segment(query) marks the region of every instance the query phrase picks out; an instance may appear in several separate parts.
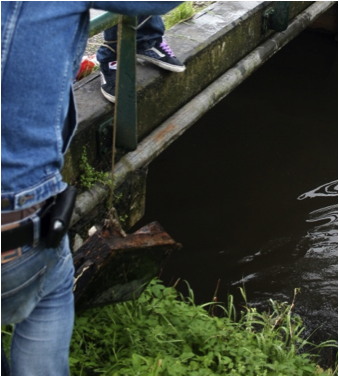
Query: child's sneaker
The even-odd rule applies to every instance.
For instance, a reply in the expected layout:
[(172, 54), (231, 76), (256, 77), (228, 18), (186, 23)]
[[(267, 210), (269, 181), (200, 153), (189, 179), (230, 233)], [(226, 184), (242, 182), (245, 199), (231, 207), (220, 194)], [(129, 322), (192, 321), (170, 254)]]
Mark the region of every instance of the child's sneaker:
[(174, 55), (171, 49), (163, 38), (158, 38), (153, 44), (144, 49), (142, 48), (137, 48), (137, 58), (150, 62), (164, 69), (174, 72), (183, 72), (186, 68)]
[(106, 99), (107, 99), (111, 102), (115, 103), (115, 97), (116, 75), (117, 63), (115, 60), (114, 62), (104, 63), (100, 63), (101, 83), (101, 89), (102, 93)]

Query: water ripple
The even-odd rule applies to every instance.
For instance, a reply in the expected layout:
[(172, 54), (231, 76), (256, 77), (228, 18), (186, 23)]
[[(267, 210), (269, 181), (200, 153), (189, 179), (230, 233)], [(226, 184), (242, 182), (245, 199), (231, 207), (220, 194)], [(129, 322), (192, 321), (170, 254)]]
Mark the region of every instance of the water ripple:
[(321, 197), (324, 196), (338, 196), (338, 180), (337, 180), (326, 184), (322, 185), (317, 188), (307, 192), (303, 194), (298, 197), (298, 200), (303, 200), (307, 198)]
[(328, 222), (324, 224), (319, 225), (314, 228), (314, 231), (322, 231), (331, 230), (336, 228), (338, 223), (338, 205), (336, 204), (337, 205), (333, 205), (313, 211), (309, 214), (310, 218), (306, 221), (309, 222), (316, 222), (321, 221), (328, 220)]

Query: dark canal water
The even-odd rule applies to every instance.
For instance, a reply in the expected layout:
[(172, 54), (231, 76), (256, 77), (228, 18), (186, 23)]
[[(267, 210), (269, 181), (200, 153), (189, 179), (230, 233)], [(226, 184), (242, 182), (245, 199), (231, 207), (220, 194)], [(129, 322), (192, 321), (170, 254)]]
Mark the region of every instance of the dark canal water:
[[(238, 287), (245, 285), (249, 302), (265, 308), (269, 299), (292, 302), (294, 288), (301, 288), (301, 294), (297, 295), (295, 311), (302, 316), (310, 332), (320, 326), (321, 339), (337, 338), (337, 171), (338, 151), (337, 120), (337, 44), (334, 37), (306, 31), (286, 46), (244, 83), (200, 120), (150, 165), (147, 187), (146, 215), (136, 228), (156, 219), (176, 241), (183, 243), (184, 249), (172, 256), (161, 277), (169, 285), (178, 279), (187, 280), (194, 291), (197, 303), (211, 301), (219, 279), (220, 283), (218, 297), (219, 301), (225, 301), (229, 292), (240, 300)], [(181, 288), (185, 293), (185, 284), (181, 282)]]

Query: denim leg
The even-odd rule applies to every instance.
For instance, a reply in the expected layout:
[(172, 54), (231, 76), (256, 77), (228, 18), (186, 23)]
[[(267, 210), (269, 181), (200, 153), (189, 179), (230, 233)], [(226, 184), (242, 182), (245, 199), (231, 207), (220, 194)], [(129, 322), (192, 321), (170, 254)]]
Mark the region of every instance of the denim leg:
[(100, 46), (98, 50), (96, 55), (97, 61), (101, 63), (105, 63), (115, 61), (117, 60), (117, 54), (116, 56), (117, 46), (117, 38), (118, 26), (116, 25), (104, 31), (104, 38), (105, 44), (109, 45), (114, 51), (104, 46)]
[[(137, 44), (153, 40), (163, 36), (165, 31), (165, 27), (163, 22), (161, 16), (152, 16), (142, 25), (138, 28), (137, 33)], [(117, 59), (116, 53), (115, 53), (108, 48), (101, 46), (97, 52), (97, 60), (102, 63), (106, 62), (116, 61)], [(104, 31), (104, 40), (112, 43), (107, 43), (115, 52), (117, 48), (117, 25), (116, 25)], [(138, 25), (142, 23), (149, 16), (138, 16)]]
[(72, 272), (63, 285), (58, 290), (43, 298), (30, 316), (15, 327), (11, 350), (12, 369), (12, 374), (18, 376), (30, 375), (31, 376), (49, 376), (54, 375), (65, 376), (69, 376), (69, 368), (68, 364), (69, 348), (72, 332), (74, 320), (74, 307), (72, 290), (73, 278)]
[(58, 375), (62, 376), (69, 375), (68, 359), (69, 355), (69, 347), (73, 328), (74, 318), (73, 280), (74, 272), (73, 262), (69, 247), (68, 237), (65, 237), (58, 249), (47, 249), (42, 245), (30, 249), (15, 261), (9, 263), (2, 268), (2, 323), (16, 323), (11, 346), (11, 369), (12, 375), (32, 375), (37, 376)]
[[(161, 16), (152, 16), (152, 17), (148, 19), (145, 23), (138, 28), (137, 33), (137, 44), (138, 46), (141, 42), (150, 41), (151, 41), (160, 37), (163, 37), (165, 31), (165, 27), (162, 19)], [(142, 23), (147, 17), (138, 17), (138, 25)]]

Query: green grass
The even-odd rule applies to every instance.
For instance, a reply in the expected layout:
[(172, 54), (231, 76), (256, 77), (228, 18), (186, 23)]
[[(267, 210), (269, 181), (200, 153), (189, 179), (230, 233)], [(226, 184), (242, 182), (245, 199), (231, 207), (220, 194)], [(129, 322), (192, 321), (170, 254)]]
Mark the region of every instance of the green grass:
[[(135, 376), (162, 375), (172, 376), (185, 375), (204, 376), (217, 375), (221, 376), (234, 375), (238, 376), (265, 375), (284, 376), (329, 375), (334, 374), (333, 370), (323, 371), (317, 364), (317, 354), (302, 353), (303, 346), (312, 344), (302, 338), (303, 328), (301, 318), (291, 314), (291, 305), (271, 301), (271, 312), (260, 314), (254, 309), (245, 308), (244, 312), (239, 314), (240, 318), (236, 321), (232, 295), (226, 307), (211, 303), (203, 305), (195, 305), (193, 292), (189, 289), (189, 297), (185, 298), (173, 288), (166, 288), (158, 281), (152, 281), (139, 300), (93, 309), (76, 318), (71, 350), (70, 364), (73, 375), (98, 375), (102, 376), (125, 375)], [(210, 315), (206, 309), (212, 312), (216, 305), (225, 313), (221, 318)], [(315, 351), (327, 346), (336, 346), (336, 342), (330, 341), (318, 346), (312, 346)]]
[(167, 30), (174, 26), (174, 25), (185, 21), (189, 19), (195, 14), (195, 10), (193, 6), (193, 2), (189, 1), (186, 1), (162, 17), (165, 25), (165, 29)]
[[(138, 300), (118, 304), (89, 310), (76, 318), (71, 346), (70, 363), (72, 375), (125, 376), (149, 375), (182, 376), (298, 376), (337, 375), (337, 368), (324, 370), (318, 366), (320, 351), (325, 347), (337, 347), (337, 342), (329, 341), (316, 346), (303, 339), (302, 334), (304, 330), (301, 318), (291, 313), (295, 300), (290, 304), (270, 300), (271, 308), (269, 312), (259, 313), (253, 308), (244, 307), (244, 311), (237, 314), (233, 302), (233, 297), (229, 296), (227, 304), (223, 306), (215, 302), (199, 305), (194, 304), (194, 292), (188, 287), (190, 296), (184, 297), (173, 287), (165, 287), (159, 280), (153, 280)], [(11, 326), (2, 326), (2, 333), (5, 349), (8, 353), (11, 330)], [(216, 308), (223, 311), (223, 317), (216, 317), (212, 315)], [(305, 346), (311, 350), (307, 353), (303, 352)]]

